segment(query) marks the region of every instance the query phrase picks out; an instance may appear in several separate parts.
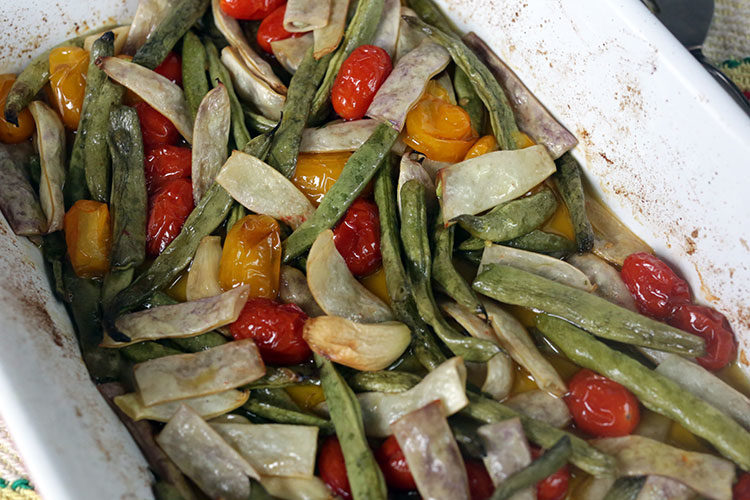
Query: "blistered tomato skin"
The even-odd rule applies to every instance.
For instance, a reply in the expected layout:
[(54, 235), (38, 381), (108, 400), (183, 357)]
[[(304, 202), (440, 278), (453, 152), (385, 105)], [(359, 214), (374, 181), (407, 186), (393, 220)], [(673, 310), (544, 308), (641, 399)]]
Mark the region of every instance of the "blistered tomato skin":
[(170, 52), (162, 62), (161, 64), (154, 69), (155, 72), (165, 77), (174, 83), (181, 86), (182, 84), (182, 64), (180, 56), (174, 52)]
[(351, 152), (334, 152), (332, 153), (300, 153), (298, 157), (295, 172), (291, 180), (310, 201), (314, 206), (318, 206), (327, 192), (339, 177), (346, 163), (351, 156)]
[(69, 209), (64, 218), (64, 231), (69, 259), (77, 276), (86, 278), (103, 277), (109, 269), (110, 238), (111, 234), (110, 216), (107, 204), (89, 200), (79, 200)]
[[(569, 488), (570, 476), (569, 467), (565, 465), (557, 471), (538, 483), (537, 484), (537, 500), (563, 500), (566, 496)], [(542, 455), (542, 451), (538, 448), (532, 446), (532, 458), (535, 459)]]
[(335, 246), (346, 262), (349, 269), (356, 277), (363, 277), (375, 272), (380, 267), (382, 260), (380, 245), (380, 229), (379, 212), (376, 204), (370, 201), (359, 198), (349, 208), (344, 217), (333, 230)]
[(246, 303), (237, 320), (229, 326), (230, 332), (236, 340), (248, 338), (253, 338), (265, 363), (283, 365), (292, 365), (301, 363), (310, 358), (312, 352), (302, 337), (303, 326), (308, 317), (299, 307), (293, 304), (282, 304), (270, 299), (262, 298), (251, 298)]
[[(17, 116), (18, 126), (6, 121), (2, 113), (0, 113), (0, 142), (8, 144), (20, 143), (30, 138), (34, 130), (34, 123), (30, 111), (24, 108)], [(12, 74), (2, 74), (0, 77), (0, 110), (4, 109), (8, 93), (16, 80), (16, 76)]]
[(152, 147), (145, 151), (144, 159), (146, 180), (149, 193), (155, 193), (166, 182), (173, 179), (182, 178), (188, 178), (191, 176), (192, 158), (192, 153), (190, 149), (171, 145), (161, 145)]
[(406, 144), (431, 159), (436, 161), (453, 162), (459, 162), (465, 158), (478, 138), (471, 125), (469, 114), (459, 106), (452, 104), (434, 92), (424, 94), (422, 98), (407, 115), (405, 126), (406, 132), (403, 139)]
[(353, 51), (341, 66), (334, 83), (331, 96), (333, 108), (338, 115), (347, 120), (353, 120), (363, 118), (377, 91), (391, 72), (392, 68), (391, 58), (385, 50), (379, 47), (371, 45), (362, 45)]
[(249, 296), (275, 299), (279, 289), (279, 279), (281, 260), (281, 246), (280, 227), (274, 218), (264, 215), (248, 215), (237, 222), (228, 232), (224, 244), (220, 263), (219, 276), (220, 286), (225, 290), (248, 284), (250, 288)]
[(705, 369), (712, 371), (718, 371), (736, 359), (737, 348), (733, 333), (727, 319), (716, 310), (703, 306), (691, 304), (684, 304), (676, 307), (667, 322), (672, 326), (701, 337), (705, 340), (706, 355), (695, 359)]
[(142, 135), (144, 148), (167, 144), (173, 145), (179, 140), (179, 133), (174, 125), (165, 117), (145, 102), (139, 102), (133, 106), (138, 114)]
[(283, 21), (287, 4), (283, 4), (264, 18), (259, 27), (256, 38), (259, 45), (266, 53), (273, 54), (271, 42), (304, 35), (304, 33), (292, 33), (285, 30), (283, 26)]
[(483, 463), (479, 461), (464, 459), (465, 466), (469, 483), (470, 496), (471, 500), (486, 500), (490, 498), (494, 491), (494, 486), (488, 473)]
[(621, 276), (634, 299), (639, 310), (644, 315), (661, 320), (668, 318), (671, 314), (673, 308), (681, 304), (689, 303), (691, 299), (687, 282), (676, 275), (668, 265), (653, 255), (643, 252), (632, 254), (625, 259), (621, 272)]
[(264, 18), (279, 7), (285, 3), (285, 0), (221, 0), (220, 5), (221, 9), (228, 15), (236, 19), (245, 20), (259, 20)]
[(391, 488), (403, 491), (416, 490), (416, 484), (410, 470), (403, 453), (394, 435), (392, 435), (384, 441), (375, 453), (375, 457), (382, 471), (387, 484)]
[(577, 426), (586, 433), (596, 437), (616, 437), (629, 435), (639, 423), (640, 413), (638, 400), (631, 392), (619, 383), (597, 374), (587, 369), (583, 369), (574, 375), (569, 384), (569, 390), (564, 399)]
[(74, 47), (58, 47), (51, 51), (49, 57), (49, 67), (50, 73), (49, 82), (51, 99), (65, 126), (72, 130), (76, 130), (78, 126), (85, 93), (87, 75), (89, 60), (89, 53), (82, 48)]
[(351, 489), (347, 475), (345, 463), (342, 450), (338, 439), (334, 436), (326, 439), (321, 446), (318, 458), (318, 471), (321, 478), (332, 492), (345, 500), (350, 500), (352, 497)]
[(155, 257), (162, 253), (165, 249), (179, 233), (185, 221), (193, 209), (192, 183), (189, 179), (177, 178), (165, 182), (149, 199), (149, 212), (147, 226), (147, 254), (151, 257)]
[(750, 473), (746, 472), (740, 475), (739, 479), (733, 488), (733, 500), (750, 500)]

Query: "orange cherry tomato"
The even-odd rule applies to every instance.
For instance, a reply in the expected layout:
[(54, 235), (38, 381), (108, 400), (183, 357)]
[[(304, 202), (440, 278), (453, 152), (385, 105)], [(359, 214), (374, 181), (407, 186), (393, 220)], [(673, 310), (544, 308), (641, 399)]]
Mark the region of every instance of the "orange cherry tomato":
[(363, 118), (377, 91), (391, 72), (392, 68), (391, 58), (385, 50), (373, 45), (363, 45), (356, 48), (343, 63), (339, 70), (332, 89), (331, 99), (334, 110), (338, 115), (347, 120), (353, 120)]
[(182, 147), (167, 145), (160, 145), (147, 149), (144, 156), (145, 174), (149, 193), (153, 193), (159, 190), (162, 185), (167, 181), (177, 178), (190, 178), (191, 174), (192, 160), (192, 153), (191, 149)]
[(332, 492), (345, 500), (351, 500), (352, 494), (347, 474), (343, 453), (338, 439), (335, 435), (326, 439), (321, 446), (318, 458), (318, 470), (321, 478)]
[(315, 207), (319, 204), (323, 197), (338, 178), (350, 156), (351, 152), (336, 152), (332, 153), (300, 153), (298, 157), (294, 175), (291, 180), (310, 201)]
[(154, 69), (155, 72), (167, 78), (175, 84), (182, 86), (182, 65), (180, 56), (174, 52), (169, 52), (161, 64)]
[(266, 53), (273, 54), (271, 42), (291, 38), (295, 38), (304, 35), (304, 33), (291, 33), (284, 29), (283, 21), (287, 4), (283, 4), (263, 19), (258, 29), (256, 38), (259, 45)]
[(147, 255), (155, 257), (162, 253), (165, 249), (180, 232), (185, 221), (193, 209), (192, 183), (189, 179), (181, 178), (175, 178), (165, 182), (149, 199), (149, 211), (147, 225)]
[[(18, 126), (12, 124), (6, 121), (1, 112), (0, 115), (0, 142), (8, 144), (22, 142), (30, 138), (34, 130), (34, 122), (29, 110), (24, 108), (18, 115)], [(12, 74), (2, 74), (0, 77), (0, 110), (4, 109), (8, 93), (16, 79), (16, 76)]]
[(81, 48), (73, 47), (61, 47), (51, 50), (49, 57), (49, 64), (50, 76), (49, 80), (50, 90), (50, 100), (60, 115), (65, 126), (72, 130), (76, 130), (78, 126), (85, 93), (87, 72), (89, 61), (89, 52)]
[(577, 426), (585, 432), (597, 437), (618, 437), (630, 434), (639, 423), (640, 415), (638, 400), (627, 388), (616, 382), (587, 369), (578, 371), (569, 382), (569, 390), (564, 399)]
[(380, 467), (388, 486), (394, 489), (403, 491), (416, 490), (416, 484), (402, 451), (394, 435), (390, 435), (381, 445), (375, 453), (375, 457)]
[(436, 161), (459, 162), (465, 157), (477, 138), (476, 134), (472, 128), (469, 114), (459, 106), (451, 104), (437, 97), (430, 93), (426, 93), (423, 97), (407, 115), (404, 142), (415, 150), (424, 154), (429, 158)]
[[(569, 467), (565, 465), (559, 469), (548, 477), (537, 483), (537, 500), (563, 500), (566, 496), (568, 491), (570, 479)], [(536, 459), (543, 454), (541, 449), (533, 446), (531, 449), (533, 459)]]
[(69, 209), (64, 218), (64, 230), (68, 253), (71, 263), (76, 274), (81, 277), (88, 278), (101, 277), (105, 275), (109, 269), (109, 259), (111, 232), (109, 211), (107, 204), (89, 200), (79, 200)]
[(147, 148), (158, 145), (169, 144), (175, 144), (178, 140), (180, 136), (175, 126), (165, 117), (144, 101), (135, 104), (134, 107), (138, 115), (142, 134), (143, 145)]
[(466, 160), (477, 157), (490, 152), (495, 151), (498, 149), (496, 138), (492, 135), (485, 135), (477, 140), (471, 147), (463, 159)]
[(264, 215), (249, 215), (239, 220), (229, 231), (224, 244), (220, 263), (219, 278), (220, 286), (225, 290), (244, 285), (250, 285), (250, 297), (259, 297), (275, 299), (279, 289), (279, 279), (281, 260), (281, 246), (280, 227), (274, 218)]
[(471, 500), (486, 500), (490, 498), (495, 490), (494, 485), (483, 463), (479, 461), (466, 459), (464, 461), (469, 483), (470, 496)]
[(284, 3), (286, 0), (221, 0), (220, 5), (221, 9), (228, 15), (236, 19), (247, 20), (259, 20), (264, 18)]

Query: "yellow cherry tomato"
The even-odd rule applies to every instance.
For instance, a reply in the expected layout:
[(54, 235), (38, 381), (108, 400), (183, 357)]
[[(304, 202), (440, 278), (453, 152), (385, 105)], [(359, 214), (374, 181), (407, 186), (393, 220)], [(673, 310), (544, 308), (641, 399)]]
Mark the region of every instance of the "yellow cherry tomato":
[(560, 201), (556, 210), (548, 221), (540, 228), (544, 231), (559, 235), (571, 240), (575, 240), (575, 231), (567, 208), (564, 203)]
[(518, 149), (523, 149), (532, 146), (536, 144), (533, 139), (523, 132), (519, 131), (513, 133), (514, 137)]
[(60, 115), (65, 126), (72, 130), (76, 130), (78, 126), (86, 87), (86, 79), (89, 61), (89, 52), (77, 47), (59, 47), (51, 51), (49, 56), (50, 78), (50, 99)]
[(326, 400), (322, 389), (320, 386), (311, 384), (302, 384), (304, 385), (299, 385), (287, 387), (286, 391), (295, 403), (302, 409), (307, 411), (311, 411), (319, 404)]
[[(34, 121), (28, 109), (24, 109), (18, 115), (18, 127), (5, 120), (0, 112), (0, 142), (8, 144), (23, 142), (31, 136), (34, 130)], [(4, 109), (8, 93), (16, 79), (16, 76), (12, 74), (2, 74), (0, 77), (0, 110)]]
[(187, 301), (187, 282), (188, 272), (184, 270), (177, 278), (170, 287), (165, 290), (166, 294), (175, 300), (182, 302)]
[(64, 218), (64, 232), (70, 260), (75, 272), (78, 276), (86, 278), (103, 277), (109, 269), (109, 258), (111, 233), (109, 212), (107, 204), (89, 200), (79, 200), (69, 209)]
[(220, 262), (219, 277), (220, 286), (225, 290), (248, 284), (250, 288), (249, 296), (275, 299), (278, 293), (281, 258), (281, 241), (279, 225), (274, 218), (264, 215), (248, 215), (235, 223), (228, 233), (224, 245)]
[(406, 120), (406, 133), (404, 137), (404, 142), (415, 150), (424, 154), (429, 158), (436, 161), (457, 162), (463, 159), (478, 137), (472, 128), (469, 115), (463, 108), (445, 101), (428, 92), (422, 98), (408, 114)]
[(377, 271), (367, 276), (360, 279), (360, 282), (371, 292), (386, 303), (390, 305), (390, 297), (388, 293), (386, 284), (385, 273), (381, 266)]
[(492, 135), (485, 135), (477, 140), (471, 147), (463, 159), (466, 160), (477, 157), (490, 152), (495, 151), (498, 149), (496, 138)]
[(318, 206), (324, 195), (337, 180), (352, 152), (336, 152), (332, 153), (299, 153), (295, 171), (292, 181), (309, 200), (314, 206)]

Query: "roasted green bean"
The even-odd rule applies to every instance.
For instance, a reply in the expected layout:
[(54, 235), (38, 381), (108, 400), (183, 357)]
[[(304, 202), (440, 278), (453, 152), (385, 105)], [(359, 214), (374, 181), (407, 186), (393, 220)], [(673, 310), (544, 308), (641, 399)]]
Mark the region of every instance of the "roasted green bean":
[(207, 61), (206, 50), (199, 38), (195, 33), (189, 30), (183, 37), (182, 50), (181, 54), (182, 58), (182, 71), (183, 89), (193, 121), (196, 118), (197, 111), (204, 96), (208, 93), (209, 89), (208, 81), (206, 76), (207, 66)]
[(597, 372), (621, 384), (633, 392), (640, 402), (649, 409), (676, 421), (695, 435), (704, 438), (726, 457), (732, 460), (745, 470), (750, 469), (750, 434), (735, 421), (708, 403), (686, 391), (674, 382), (649, 369), (628, 356), (609, 347), (582, 330), (560, 319), (541, 314), (537, 319), (537, 328), (574, 363)]
[(166, 356), (182, 354), (182, 351), (164, 345), (154, 341), (146, 341), (133, 344), (117, 349), (106, 349), (110, 351), (120, 352), (127, 358), (135, 363), (139, 363)]
[(421, 377), (415, 374), (399, 371), (358, 372), (349, 377), (348, 382), (352, 390), (359, 392), (402, 392), (407, 390), (419, 383)]
[(562, 258), (568, 256), (576, 251), (576, 243), (562, 236), (538, 230), (534, 230), (527, 234), (511, 240), (503, 242), (503, 245), (511, 247), (545, 254), (557, 258)]
[(261, 378), (245, 386), (244, 389), (277, 389), (292, 386), (298, 384), (303, 381), (303, 376), (289, 368), (267, 366), (265, 375)]
[(432, 274), (434, 281), (440, 285), (448, 296), (476, 314), (485, 315), (484, 309), (471, 287), (455, 268), (453, 259), (454, 226), (446, 228), (442, 222), (438, 221), (435, 226), (433, 237), (434, 245), (434, 256), (432, 264)]
[(518, 130), (513, 113), (507, 98), (502, 88), (485, 64), (457, 37), (427, 24), (421, 20), (411, 16), (403, 16), (410, 25), (419, 29), (445, 48), (450, 53), (453, 60), (460, 69), (465, 72), (488, 111), (494, 134), (501, 150), (517, 149), (516, 138)]
[(279, 124), (279, 122), (270, 119), (259, 113), (257, 113), (247, 107), (243, 107), (243, 111), (246, 124), (257, 133), (265, 133), (272, 132)]
[(207, 58), (210, 77), (213, 88), (220, 82), (225, 86), (230, 100), (231, 110), (231, 124), (232, 132), (237, 149), (244, 149), (250, 139), (250, 135), (245, 124), (243, 109), (234, 89), (230, 74), (227, 69), (221, 61), (218, 50), (214, 44), (209, 40), (204, 39), (204, 44)]
[(563, 318), (598, 336), (615, 341), (671, 352), (695, 356), (704, 355), (704, 342), (701, 337), (684, 332), (616, 305), (591, 293), (567, 286), (517, 268), (501, 265), (492, 265), (478, 275), (473, 285), (476, 291), (504, 303), (528, 307)]
[(589, 252), (593, 246), (594, 238), (593, 229), (586, 214), (584, 192), (581, 179), (581, 167), (568, 151), (556, 161), (557, 171), (552, 177), (567, 208), (574, 228), (578, 252)]
[(334, 425), (329, 421), (308, 413), (302, 411), (294, 405), (279, 399), (274, 391), (278, 389), (258, 389), (252, 391), (249, 399), (243, 406), (244, 409), (255, 415), (274, 422), (297, 425), (309, 425), (318, 427), (326, 431), (331, 431)]
[(388, 498), (387, 488), (381, 470), (372, 453), (365, 434), (361, 408), (358, 400), (343, 378), (339, 375), (331, 361), (316, 354), (316, 363), (320, 370), (321, 382), (332, 421), (342, 448), (348, 478), (353, 498), (357, 500), (371, 499), (376, 500), (384, 500)]
[(182, 0), (167, 11), (167, 15), (149, 35), (146, 41), (137, 51), (133, 57), (133, 62), (151, 69), (155, 68), (161, 64), (169, 53), (195, 22), (202, 17), (211, 0)]
[(288, 263), (303, 254), (312, 244), (319, 233), (333, 226), (344, 214), (353, 201), (358, 197), (390, 154), (390, 151), (398, 136), (398, 132), (387, 124), (382, 123), (375, 130), (370, 137), (348, 160), (338, 179), (325, 195), (313, 215), (295, 230), (284, 243), (283, 263)]
[(419, 15), (419, 17), (429, 24), (447, 33), (457, 34), (458, 32), (455, 26), (432, 0), (407, 0), (406, 4)]
[[(478, 134), (482, 135), (484, 130), (485, 112), (484, 105), (474, 89), (473, 85), (464, 71), (457, 67), (455, 73), (453, 82), (458, 104), (468, 113), (473, 127)], [(429, 23), (435, 25), (434, 23)]]
[(617, 479), (607, 493), (603, 500), (636, 500), (638, 497), (646, 481), (646, 477), (622, 477)]
[(401, 205), (401, 239), (405, 250), (407, 272), (413, 286), (416, 305), (423, 320), (432, 327), (438, 336), (452, 352), (468, 361), (483, 362), (500, 352), (500, 348), (493, 342), (465, 336), (454, 330), (441, 315), (435, 302), (431, 286), (431, 262), (430, 248), (427, 232), (427, 224), (424, 189), (423, 185), (416, 180), (409, 180), (400, 189)]

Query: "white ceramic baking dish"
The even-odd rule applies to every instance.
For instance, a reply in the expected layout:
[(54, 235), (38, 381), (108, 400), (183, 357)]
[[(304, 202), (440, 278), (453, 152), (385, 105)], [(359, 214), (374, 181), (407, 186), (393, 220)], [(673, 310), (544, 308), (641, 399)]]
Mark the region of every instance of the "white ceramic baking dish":
[[(741, 341), (740, 359), (747, 372), (750, 364), (750, 121), (713, 80), (637, 0), (440, 0), (462, 30), (473, 30), (483, 37), (581, 142), (575, 152), (592, 184), (620, 218), (687, 277), (697, 298), (720, 309), (729, 319)], [(62, 306), (52, 297), (38, 249), (13, 235), (4, 220), (0, 224), (0, 407), (36, 485), (45, 500), (151, 499), (146, 466), (129, 436), (97, 394), (82, 365), (68, 319)], [(135, 8), (136, 0), (30, 0), (12, 3), (4, 0), (0, 23), (0, 72), (18, 71), (33, 55), (79, 31), (126, 20)]]

